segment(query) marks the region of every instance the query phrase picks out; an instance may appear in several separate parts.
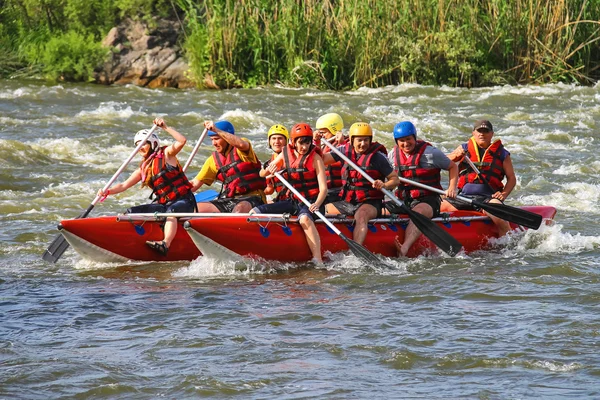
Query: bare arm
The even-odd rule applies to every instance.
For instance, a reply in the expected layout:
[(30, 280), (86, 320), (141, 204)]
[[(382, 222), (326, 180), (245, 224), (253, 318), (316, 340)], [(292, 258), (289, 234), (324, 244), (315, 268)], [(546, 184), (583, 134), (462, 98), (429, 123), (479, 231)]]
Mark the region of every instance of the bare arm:
[(322, 158), (324, 165), (330, 165), (336, 162), (331, 153), (326, 153), (324, 154), (323, 154)]
[(446, 196), (451, 198), (455, 198), (457, 195), (458, 172), (458, 165), (451, 161), (448, 169), (449, 175), (449, 183), (448, 187), (446, 191)]
[(316, 155), (313, 161), (313, 165), (317, 174), (317, 178), (319, 187), (319, 194), (316, 201), (308, 208), (313, 212), (318, 210), (325, 200), (328, 194), (327, 179), (326, 181), (325, 166), (323, 160), (320, 156)]
[(104, 193), (100, 188), (97, 194), (99, 196), (106, 196), (110, 194), (117, 194), (123, 192), (137, 183), (141, 180), (141, 172), (139, 168), (138, 168), (123, 182), (116, 184), (112, 186)]
[(216, 128), (213, 121), (205, 121), (204, 124), (205, 128), (214, 132), (220, 137), (236, 148), (240, 149), (243, 152), (247, 152), (250, 148), (250, 143), (236, 136), (229, 133)]
[(156, 125), (171, 135), (176, 141), (165, 149), (166, 161), (172, 165), (176, 165), (177, 161), (175, 159), (176, 155), (182, 150), (188, 140), (181, 134), (172, 127), (168, 127), (165, 121), (161, 118), (157, 118), (153, 121)]
[(503, 191), (494, 193), (491, 197), (501, 200), (505, 200), (510, 194), (516, 185), (517, 181), (512, 162), (510, 156), (507, 156), (503, 162), (503, 167), (504, 171), (507, 181)]
[(449, 154), (448, 153), (448, 157), (451, 161), (456, 162), (460, 160), (465, 156), (465, 152), (462, 146), (458, 146), (454, 151)]

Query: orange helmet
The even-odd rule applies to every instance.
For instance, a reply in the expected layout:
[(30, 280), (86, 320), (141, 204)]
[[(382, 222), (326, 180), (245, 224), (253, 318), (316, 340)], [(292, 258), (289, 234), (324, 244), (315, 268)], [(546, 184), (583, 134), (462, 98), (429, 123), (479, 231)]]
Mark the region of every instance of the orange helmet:
[(304, 123), (299, 123), (295, 125), (294, 125), (290, 132), (291, 136), (291, 140), (293, 144), (295, 143), (298, 138), (303, 137), (308, 137), (313, 138), (313, 133), (312, 129), (308, 124)]

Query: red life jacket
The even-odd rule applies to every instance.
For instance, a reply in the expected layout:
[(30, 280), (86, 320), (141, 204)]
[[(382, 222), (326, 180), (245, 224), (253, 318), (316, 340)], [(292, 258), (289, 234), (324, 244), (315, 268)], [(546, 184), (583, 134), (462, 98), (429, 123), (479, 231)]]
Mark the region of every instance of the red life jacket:
[[(276, 193), (275, 197), (273, 201), (275, 202), (289, 199), (289, 191), (282, 182), (275, 178), (267, 178), (267, 184), (273, 187)], [(270, 162), (274, 161), (279, 154), (273, 153)], [(284, 178), (288, 179), (287, 173), (284, 171), (280, 172)]]
[[(345, 162), (342, 168), (342, 174), (344, 181), (344, 185), (340, 193), (340, 198), (347, 202), (355, 202), (359, 203), (368, 200), (385, 198), (383, 192), (372, 187), (371, 183), (357, 171)], [(372, 178), (375, 180), (379, 179), (381, 180), (386, 179), (379, 170), (375, 169), (371, 162), (373, 155), (379, 152), (387, 156), (387, 152), (384, 146), (377, 142), (373, 142), (365, 153), (361, 154), (357, 160), (357, 155), (353, 147), (350, 143), (346, 143), (342, 149), (343, 154), (356, 164)]]
[[(421, 158), (427, 147), (432, 145), (429, 143), (418, 139), (413, 153), (408, 156), (396, 146), (394, 148), (394, 161), (400, 175), (400, 177), (440, 189), (442, 190), (440, 168), (425, 168), (419, 167)], [(418, 188), (415, 186), (407, 184), (401, 182), (396, 193), (399, 199), (405, 200), (416, 199), (424, 196), (435, 195), (436, 193), (429, 190)]]
[[(284, 164), (287, 174), (289, 183), (304, 197), (311, 203), (315, 201), (319, 194), (319, 186), (317, 177), (317, 173), (314, 167), (314, 163), (315, 154), (322, 155), (321, 150), (312, 144), (309, 151), (305, 154), (300, 156), (296, 155), (295, 149), (291, 143), (283, 149), (284, 159)], [(295, 199), (298, 196), (293, 195)]]
[(256, 162), (242, 161), (236, 148), (231, 145), (231, 149), (226, 156), (216, 151), (211, 154), (218, 169), (216, 178), (224, 183), (221, 192), (227, 198), (232, 198), (258, 190), (264, 190), (266, 187), (266, 180), (259, 175), (261, 167), (260, 162)]
[[(327, 166), (325, 172), (326, 172), (327, 182), (328, 189), (338, 188), (343, 186), (342, 170), (343, 162), (339, 161), (334, 163)], [(327, 145), (323, 149), (323, 154), (331, 152), (331, 150)], [(345, 141), (341, 143), (331, 143), (336, 147), (340, 146), (345, 143)]]
[[(479, 170), (494, 191), (502, 191), (504, 187), (503, 181), (505, 174), (503, 166), (503, 162), (500, 158), (504, 148), (500, 140), (493, 142), (485, 151), (482, 157), (479, 153), (479, 148), (473, 137), (467, 144), (468, 148), (465, 157), (468, 157)], [(466, 183), (472, 183), (485, 184), (469, 166), (467, 163), (462, 162), (459, 166), (460, 171), (460, 175), (457, 188), (462, 189)]]
[(177, 200), (181, 198), (185, 195), (191, 192), (192, 185), (191, 185), (178, 162), (176, 167), (166, 165), (164, 150), (166, 146), (159, 148), (159, 154), (152, 161), (150, 167), (152, 175), (149, 181), (149, 185), (152, 189), (158, 203), (163, 204), (169, 203)]

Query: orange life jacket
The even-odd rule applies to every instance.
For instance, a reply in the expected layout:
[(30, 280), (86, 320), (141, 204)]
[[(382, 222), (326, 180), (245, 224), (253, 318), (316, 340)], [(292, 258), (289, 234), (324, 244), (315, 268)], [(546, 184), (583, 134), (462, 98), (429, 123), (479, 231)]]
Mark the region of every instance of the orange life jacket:
[[(500, 140), (496, 140), (487, 148), (481, 157), (480, 150), (473, 137), (467, 144), (468, 148), (465, 157), (468, 157), (479, 170), (494, 191), (502, 191), (504, 188), (503, 180), (505, 176), (505, 172), (503, 166), (503, 162), (500, 158), (504, 148)], [(461, 162), (459, 166), (460, 174), (457, 188), (462, 189), (466, 183), (473, 183), (484, 184), (466, 162)]]
[[(340, 193), (340, 198), (347, 202), (363, 202), (367, 200), (378, 199), (383, 199), (384, 195), (382, 191), (375, 189), (369, 181), (353, 168), (346, 163), (343, 164), (342, 171), (344, 185)], [(356, 164), (372, 178), (375, 180), (379, 179), (381, 180), (386, 179), (379, 170), (375, 169), (371, 162), (373, 155), (379, 152), (387, 156), (387, 152), (384, 146), (377, 142), (373, 142), (366, 152), (357, 157), (357, 155), (353, 147), (350, 143), (346, 143), (342, 149), (343, 154)]]
[[(413, 181), (442, 190), (440, 168), (425, 168), (419, 167), (421, 158), (427, 147), (432, 145), (429, 143), (418, 139), (413, 153), (408, 156), (396, 146), (394, 148), (394, 161), (399, 173), (402, 178), (409, 179)], [(401, 182), (396, 193), (399, 198), (405, 200), (416, 199), (424, 196), (435, 195), (436, 193), (429, 190), (419, 188), (415, 186)]]
[(314, 167), (314, 159), (316, 154), (321, 155), (321, 150), (312, 144), (310, 149), (306, 154), (299, 156), (296, 154), (295, 149), (292, 144), (288, 144), (283, 150), (284, 158), (284, 167), (287, 173), (289, 183), (304, 197), (311, 203), (315, 201), (319, 194), (319, 186), (317, 177), (317, 173)]
[(166, 146), (159, 148), (157, 156), (153, 159), (149, 168), (152, 174), (149, 180), (149, 185), (152, 189), (158, 203), (163, 204), (169, 203), (177, 200), (181, 198), (185, 195), (191, 192), (192, 185), (188, 180), (182, 169), (178, 162), (177, 167), (167, 166), (164, 153)]
[(218, 169), (216, 178), (224, 183), (221, 192), (226, 198), (232, 198), (258, 190), (264, 190), (266, 187), (266, 180), (259, 175), (261, 167), (260, 162), (256, 162), (242, 161), (235, 147), (231, 146), (232, 148), (226, 156), (216, 151), (211, 154)]

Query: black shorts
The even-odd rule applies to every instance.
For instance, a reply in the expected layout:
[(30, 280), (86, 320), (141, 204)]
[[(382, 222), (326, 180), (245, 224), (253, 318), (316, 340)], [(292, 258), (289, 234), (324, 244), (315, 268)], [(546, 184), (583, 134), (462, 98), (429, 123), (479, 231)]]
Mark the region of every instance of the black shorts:
[(428, 204), (433, 210), (433, 214), (432, 218), (439, 216), (440, 212), (441, 201), (441, 197), (438, 195), (430, 195), (426, 196), (420, 197), (416, 199), (411, 199), (411, 201), (406, 203), (412, 210), (416, 205), (422, 203)]
[(192, 213), (196, 211), (196, 202), (195, 197), (192, 192), (191, 192), (179, 199), (165, 204), (154, 203), (135, 206), (127, 209), (127, 214), (138, 213), (153, 213), (157, 212), (162, 213)]
[(264, 204), (261, 196), (240, 196), (242, 197), (229, 198), (217, 199), (209, 202), (212, 204), (222, 213), (231, 213), (236, 205), (244, 201), (250, 202), (251, 208), (257, 207)]
[(327, 196), (324, 202), (324, 204), (334, 203), (341, 200), (339, 195), (341, 190), (341, 188), (336, 188), (334, 189), (329, 189), (328, 192)]
[[(481, 208), (471, 203), (464, 202), (457, 199), (447, 198), (445, 200), (453, 206), (458, 210), (470, 210), (481, 211)], [(465, 195), (461, 195), (461, 197), (465, 197), (479, 202), (488, 203), (492, 198), (491, 196), (481, 195), (473, 195), (469, 196)]]
[(336, 207), (341, 214), (348, 216), (353, 216), (358, 210), (361, 206), (367, 204), (371, 205), (376, 208), (377, 212), (377, 217), (381, 217), (381, 215), (383, 204), (382, 199), (378, 199), (376, 200), (365, 200), (367, 201), (357, 203), (353, 202), (348, 202), (339, 200), (331, 203)]

